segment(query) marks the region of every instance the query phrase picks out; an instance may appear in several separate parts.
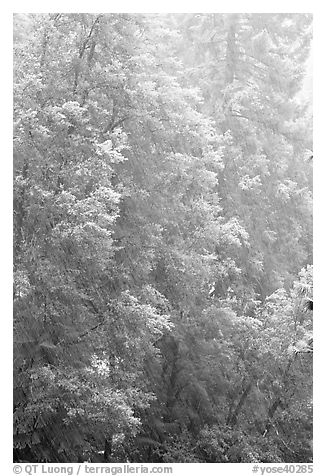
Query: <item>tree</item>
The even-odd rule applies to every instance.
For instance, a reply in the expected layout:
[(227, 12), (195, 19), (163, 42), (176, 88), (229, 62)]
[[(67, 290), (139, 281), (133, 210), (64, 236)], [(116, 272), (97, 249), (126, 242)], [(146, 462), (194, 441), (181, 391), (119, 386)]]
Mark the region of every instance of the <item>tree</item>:
[(174, 14), (162, 15), (120, 14), (19, 14), (15, 16), (14, 249), (14, 457), (16, 461), (249, 462), (310, 461), (312, 313), (305, 304), (312, 299), (311, 236), (311, 164), (303, 159), (310, 145), (308, 108), (298, 96), (309, 46), (311, 17), (303, 14)]

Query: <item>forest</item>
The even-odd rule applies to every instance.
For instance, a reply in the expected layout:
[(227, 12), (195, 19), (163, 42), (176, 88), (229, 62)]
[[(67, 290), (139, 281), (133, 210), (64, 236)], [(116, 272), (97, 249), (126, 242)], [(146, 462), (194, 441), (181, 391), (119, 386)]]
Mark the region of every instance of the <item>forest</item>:
[(312, 14), (297, 13), (183, 13), (175, 14), (106, 13), (18, 14), (14, 15), (14, 86), (13, 177), (14, 267), (13, 326), (14, 330), (13, 453), (14, 462), (88, 462), (191, 463), (312, 462), (313, 290), (312, 273), (312, 94), (305, 86), (312, 39)]

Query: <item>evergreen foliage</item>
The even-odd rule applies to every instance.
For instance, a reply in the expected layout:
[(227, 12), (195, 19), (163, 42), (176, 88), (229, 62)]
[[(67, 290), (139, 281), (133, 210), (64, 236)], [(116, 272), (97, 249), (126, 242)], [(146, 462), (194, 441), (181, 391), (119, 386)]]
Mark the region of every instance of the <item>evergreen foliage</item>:
[(14, 44), (14, 461), (43, 462), (121, 461), (142, 462), (306, 462), (312, 461), (312, 273), (312, 164), (305, 159), (311, 147), (311, 108), (301, 93), (311, 36), (311, 16), (307, 14), (15, 14)]

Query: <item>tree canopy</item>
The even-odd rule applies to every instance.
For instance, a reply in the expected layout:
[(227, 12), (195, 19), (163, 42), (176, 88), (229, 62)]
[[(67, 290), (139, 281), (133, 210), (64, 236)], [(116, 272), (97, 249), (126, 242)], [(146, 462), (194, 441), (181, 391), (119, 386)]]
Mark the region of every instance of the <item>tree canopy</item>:
[(312, 172), (312, 163), (306, 159), (313, 145), (310, 101), (301, 94), (310, 46), (312, 17), (308, 14), (77, 14), (14, 14), (14, 460), (20, 462), (98, 462), (308, 462), (312, 460)]

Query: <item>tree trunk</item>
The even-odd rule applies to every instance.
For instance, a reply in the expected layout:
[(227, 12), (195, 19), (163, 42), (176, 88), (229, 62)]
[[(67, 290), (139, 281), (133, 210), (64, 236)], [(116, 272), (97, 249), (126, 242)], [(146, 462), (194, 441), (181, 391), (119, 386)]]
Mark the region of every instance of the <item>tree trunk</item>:
[[(266, 436), (272, 424), (272, 420), (277, 409), (281, 406), (282, 402), (282, 398), (278, 395), (271, 406), (268, 411), (267, 418), (264, 429), (263, 434), (263, 436)], [(288, 375), (291, 367), (296, 357), (295, 355), (294, 358), (289, 359), (289, 360), (283, 374), (283, 381), (284, 387), (286, 387), (288, 382)]]
[(105, 440), (104, 457), (104, 462), (111, 462), (112, 446), (112, 436), (111, 436), (106, 439)]
[(272, 420), (274, 416), (275, 413), (279, 407), (281, 403), (281, 398), (277, 398), (269, 409), (267, 417), (267, 421), (265, 425), (265, 430), (264, 428), (263, 436), (267, 436), (266, 435), (270, 429), (270, 428), (272, 424)]
[(231, 14), (229, 17), (229, 26), (227, 36), (226, 57), (225, 80), (225, 85), (228, 85), (232, 83), (235, 77), (236, 55), (236, 32), (237, 14)]
[(239, 401), (234, 410), (231, 414), (229, 414), (227, 421), (227, 425), (234, 426), (236, 423), (240, 412), (243, 407), (246, 400), (251, 390), (253, 385), (253, 381), (251, 381), (245, 388), (239, 400)]

